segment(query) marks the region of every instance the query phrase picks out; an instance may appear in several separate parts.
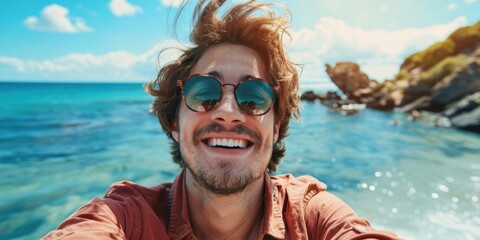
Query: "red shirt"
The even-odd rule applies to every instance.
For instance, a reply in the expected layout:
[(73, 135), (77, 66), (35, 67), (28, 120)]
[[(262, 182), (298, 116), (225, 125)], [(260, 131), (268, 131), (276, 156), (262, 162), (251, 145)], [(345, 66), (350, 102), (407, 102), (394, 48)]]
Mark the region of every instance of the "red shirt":
[[(96, 198), (78, 210), (57, 228), (42, 239), (99, 239), (103, 238), (112, 239), (196, 239), (191, 228), (183, 170), (177, 177), (173, 183), (167, 183), (148, 188), (127, 181), (113, 184), (102, 200)], [(372, 229), (368, 221), (357, 216), (351, 208), (335, 196), (326, 192), (326, 185), (309, 176), (304, 176), (296, 178), (289, 174), (270, 177), (265, 173), (265, 181), (266, 197), (264, 205), (264, 214), (257, 239), (394, 239), (398, 239), (391, 233)]]

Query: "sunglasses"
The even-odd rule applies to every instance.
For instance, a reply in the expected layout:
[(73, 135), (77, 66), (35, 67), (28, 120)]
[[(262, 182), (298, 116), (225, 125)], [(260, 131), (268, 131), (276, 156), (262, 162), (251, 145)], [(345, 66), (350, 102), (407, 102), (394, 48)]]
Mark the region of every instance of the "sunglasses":
[(278, 91), (279, 87), (268, 83), (261, 79), (255, 78), (250, 78), (241, 82), (237, 85), (231, 84), (222, 84), (219, 79), (214, 76), (207, 74), (197, 74), (191, 76), (185, 80), (178, 80), (177, 85), (182, 89), (182, 93), (184, 97), (184, 101), (189, 109), (195, 112), (207, 112), (216, 108), (219, 104), (223, 95), (223, 87), (229, 85), (234, 87), (234, 93), (237, 104), (240, 109), (247, 114), (255, 116), (265, 115), (270, 110), (275, 98), (275, 92)]

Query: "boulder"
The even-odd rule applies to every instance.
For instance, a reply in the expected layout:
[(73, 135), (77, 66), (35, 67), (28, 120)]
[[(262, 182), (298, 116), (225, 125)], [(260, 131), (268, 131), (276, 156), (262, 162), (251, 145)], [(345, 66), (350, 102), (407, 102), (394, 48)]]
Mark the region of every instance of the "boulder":
[(342, 100), (341, 96), (337, 93), (333, 91), (329, 91), (325, 93), (317, 94), (316, 94), (312, 91), (305, 91), (300, 97), (300, 99), (303, 100), (311, 102), (318, 100), (322, 102), (340, 101)]
[(362, 89), (365, 89), (371, 87), (372, 82), (365, 73), (361, 72), (359, 65), (355, 63), (349, 62), (338, 62), (333, 68), (328, 64), (326, 64), (326, 71), (333, 82), (347, 97), (352, 98), (359, 97), (354, 94)]
[(327, 93), (317, 95), (318, 99), (323, 102), (328, 101), (338, 101), (342, 100), (342, 97), (337, 93), (332, 91), (328, 91)]
[(475, 132), (480, 134), (480, 107), (477, 107), (472, 111), (461, 114), (454, 117), (450, 119), (452, 126), (462, 129)]
[(443, 115), (450, 119), (451, 125), (455, 127), (475, 132), (480, 133), (480, 91), (470, 95), (448, 106), (446, 110), (443, 113)]
[(410, 86), (404, 90), (404, 97), (403, 97), (401, 105), (407, 105), (415, 101), (420, 98), (431, 95), (432, 89), (430, 86), (427, 86), (423, 84), (418, 84), (416, 85)]
[(377, 92), (377, 93), (372, 96), (373, 97), (368, 98), (363, 101), (366, 105), (367, 107), (379, 110), (383, 110), (386, 111), (391, 110), (396, 107), (395, 102), (395, 101), (389, 93), (383, 92)]
[(311, 102), (312, 102), (319, 98), (318, 97), (313, 91), (307, 91), (303, 93), (302, 94), (300, 97), (301, 100), (303, 100)]
[(475, 109), (480, 107), (480, 92), (478, 92), (466, 97), (465, 98), (450, 105), (449, 105), (443, 113), (443, 115), (449, 118), (452, 118), (458, 115), (474, 111)]
[(423, 111), (428, 111), (428, 110), (430, 107), (431, 101), (431, 97), (429, 96), (423, 96), (408, 104), (403, 106), (401, 109), (401, 111), (406, 112), (410, 112), (413, 110), (417, 109)]
[(444, 108), (448, 105), (460, 100), (464, 97), (474, 93), (480, 91), (480, 58), (474, 58), (465, 65), (465, 66), (459, 69), (451, 75), (445, 78), (440, 82), (436, 84), (433, 90), (432, 97), (432, 105), (439, 107), (440, 109)]

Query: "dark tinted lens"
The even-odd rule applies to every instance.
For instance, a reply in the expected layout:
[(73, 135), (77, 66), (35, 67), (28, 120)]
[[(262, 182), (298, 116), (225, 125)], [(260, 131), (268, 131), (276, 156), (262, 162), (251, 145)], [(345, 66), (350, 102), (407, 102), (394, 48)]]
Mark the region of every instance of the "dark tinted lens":
[(267, 83), (263, 81), (259, 80), (248, 80), (239, 84), (236, 90), (236, 96), (238, 104), (241, 109), (248, 114), (253, 115), (261, 115), (266, 113), (270, 108), (274, 99), (274, 93), (272, 87)]
[(220, 85), (217, 80), (207, 76), (193, 76), (185, 82), (183, 90), (185, 101), (187, 105), (191, 110), (201, 112), (210, 110), (214, 108), (216, 104), (220, 101), (222, 90)]

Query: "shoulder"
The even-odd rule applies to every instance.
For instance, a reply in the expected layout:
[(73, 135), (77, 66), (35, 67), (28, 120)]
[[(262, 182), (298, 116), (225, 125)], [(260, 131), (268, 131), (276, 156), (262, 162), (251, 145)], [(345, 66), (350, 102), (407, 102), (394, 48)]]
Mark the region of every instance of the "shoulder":
[(310, 201), (311, 198), (321, 192), (325, 192), (327, 188), (327, 185), (315, 178), (311, 176), (307, 175), (296, 177), (290, 174), (285, 174), (281, 175), (271, 176), (272, 183), (274, 187), (274, 191), (278, 191), (281, 195), (286, 195), (292, 200), (296, 199), (301, 201), (305, 204)]
[[(285, 174), (271, 177), (272, 183), (274, 187), (274, 197), (277, 191), (280, 197), (284, 202), (284, 206), (289, 216), (294, 218), (298, 221), (286, 220), (289, 226), (306, 232), (311, 239), (368, 239), (372, 238), (377, 239), (397, 239), (394, 234), (387, 232), (372, 229), (369, 222), (365, 219), (358, 216), (351, 207), (339, 198), (332, 194), (326, 191), (327, 187), (324, 183), (311, 176), (305, 176), (295, 177), (290, 174)], [(297, 223), (302, 222), (302, 224)]]
[(347, 214), (347, 215), (354, 214), (353, 210), (344, 202), (334, 195), (326, 191), (327, 189), (326, 184), (311, 176), (307, 175), (296, 177), (290, 174), (286, 174), (272, 177), (272, 181), (275, 186), (283, 188), (289, 199), (296, 199), (303, 198), (303, 205), (300, 202), (292, 203), (298, 205), (302, 205), (307, 216), (314, 214), (321, 215), (323, 219), (328, 215), (334, 214), (335, 216)]
[(156, 186), (152, 188), (148, 188), (128, 181), (113, 183), (105, 195), (102, 199), (96, 198), (80, 208), (59, 226), (57, 230), (51, 232), (43, 239), (57, 239), (61, 238), (70, 239), (102, 239), (106, 238), (117, 239), (156, 239), (152, 236), (166, 236), (165, 223), (167, 208), (168, 194), (171, 184), (169, 183)]
[(126, 219), (143, 219), (152, 217), (165, 215), (168, 202), (168, 196), (172, 183), (167, 183), (161, 184), (150, 188), (142, 186), (132, 182), (127, 181), (123, 181), (112, 184), (102, 200), (110, 207), (117, 217), (118, 219), (122, 219), (124, 224), (133, 224), (131, 223), (127, 223)]
[(54, 239), (127, 239), (115, 215), (107, 204), (102, 199), (94, 198), (88, 203), (80, 208), (68, 218), (59, 225), (57, 229), (50, 232), (41, 239), (49, 240)]
[(296, 177), (291, 174), (283, 174), (279, 175), (271, 176), (272, 183), (275, 185), (279, 185), (283, 186), (287, 188), (306, 187), (309, 187), (314, 186), (317, 188), (321, 191), (325, 191), (327, 188), (326, 184), (325, 184), (317, 179), (309, 175), (305, 175), (297, 177)]
[(378, 230), (373, 228), (368, 220), (362, 217), (357, 215), (353, 209), (338, 197), (328, 192), (321, 192), (312, 198), (306, 207), (305, 212), (305, 221), (310, 237), (317, 239), (369, 239), (392, 240), (399, 239), (396, 235), (388, 231)]
[(168, 183), (160, 184), (150, 188), (142, 186), (138, 184), (128, 181), (120, 181), (122, 182), (117, 182), (111, 185), (104, 197), (106, 199), (110, 199), (120, 201), (133, 201), (145, 199), (148, 203), (152, 200), (156, 200), (164, 198), (168, 193), (171, 187), (172, 183)]

